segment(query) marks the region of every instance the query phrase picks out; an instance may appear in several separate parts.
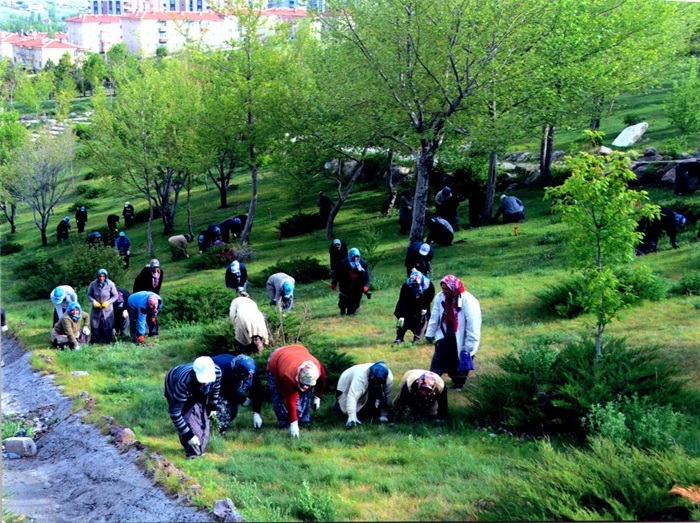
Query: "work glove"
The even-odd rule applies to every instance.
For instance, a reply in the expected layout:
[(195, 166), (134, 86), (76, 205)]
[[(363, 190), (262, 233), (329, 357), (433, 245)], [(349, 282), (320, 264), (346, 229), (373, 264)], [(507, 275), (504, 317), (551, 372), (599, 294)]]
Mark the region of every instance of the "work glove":
[(143, 343), (145, 339), (145, 336), (143, 335), (139, 335), (137, 339), (138, 344), (139, 343)]
[(316, 411), (317, 410), (320, 408), (321, 398), (315, 396), (313, 400), (312, 406), (312, 410)]
[(90, 336), (91, 331), (90, 330), (87, 326), (85, 327), (83, 327), (82, 331), (86, 336)]
[(356, 426), (361, 425), (361, 423), (358, 419), (356, 415), (350, 415), (346, 424), (346, 429), (351, 429)]
[(7, 325), (3, 325), (5, 326), (2, 326), (2, 331), (5, 332), (8, 330), (8, 326)]
[(240, 286), (236, 288), (237, 292), (242, 293), (245, 291), (244, 287)]
[(81, 348), (79, 344), (75, 344), (77, 345), (72, 349), (78, 351), (78, 350), (82, 349)]
[(435, 342), (435, 337), (433, 336), (426, 336), (425, 338), (428, 343), (432, 343), (431, 344)]
[(384, 423), (388, 423), (389, 420), (388, 419), (386, 416), (380, 416), (379, 419), (380, 422)]
[(150, 318), (150, 322), (153, 323), (157, 322), (156, 321), (156, 317), (155, 316), (151, 316)]
[(262, 418), (260, 414), (256, 412), (256, 413), (253, 414), (253, 421), (254, 429), (260, 429), (262, 426), (263, 422)]
[(217, 417), (217, 410), (214, 410), (208, 413), (210, 414), (208, 415), (210, 419), (213, 419)]
[(122, 317), (125, 319), (127, 319), (129, 316), (127, 309), (126, 311), (125, 309), (122, 313)]
[(336, 288), (336, 283), (331, 283), (330, 286), (331, 290), (335, 290)]
[(187, 442), (187, 444), (191, 446), (195, 452), (196, 456), (201, 454), (200, 441), (197, 435), (193, 435)]
[(242, 407), (246, 407), (250, 406), (251, 402), (250, 398), (247, 398), (247, 396), (241, 405)]
[(109, 307), (109, 303), (107, 302), (102, 302), (101, 305), (103, 309), (107, 309)]
[(126, 255), (129, 256), (130, 256), (130, 251), (127, 251)]
[(402, 317), (400, 318), (398, 318), (397, 324), (397, 328), (400, 328), (404, 326), (405, 319)]
[(425, 316), (427, 313), (427, 309), (422, 309), (421, 312), (421, 316)]
[(290, 436), (293, 438), (298, 438), (299, 436), (299, 426), (298, 421), (293, 421), (295, 422), (290, 423)]
[(93, 300), (93, 304), (94, 308), (99, 309), (101, 308), (101, 303), (99, 301), (95, 300)]
[(200, 255), (204, 252), (200, 250), (199, 253)]
[(363, 286), (363, 293), (368, 293), (369, 289), (369, 287), (367, 286)]

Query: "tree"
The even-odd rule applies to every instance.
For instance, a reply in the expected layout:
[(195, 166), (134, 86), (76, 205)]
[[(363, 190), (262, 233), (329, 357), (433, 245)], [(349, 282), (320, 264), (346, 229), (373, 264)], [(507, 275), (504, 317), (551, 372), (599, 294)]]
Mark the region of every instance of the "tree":
[(642, 235), (636, 231), (638, 219), (658, 217), (659, 207), (649, 204), (647, 193), (630, 189), (628, 184), (637, 178), (629, 169), (631, 159), (619, 152), (607, 157), (582, 153), (571, 160), (572, 174), (562, 186), (547, 189), (546, 198), (552, 201), (553, 211), (560, 215), (567, 226), (566, 236), (567, 246), (572, 268), (580, 270), (585, 282), (584, 308), (595, 315), (597, 324), (596, 341), (596, 359), (601, 359), (603, 344), (603, 334), (606, 326), (626, 304), (621, 295), (627, 291), (617, 276), (618, 270), (634, 260), (634, 250)]
[(541, 0), (485, 2), (415, 0), (411, 1), (391, 0), (386, 2), (329, 2), (329, 16), (322, 17), (329, 36), (338, 43), (345, 43), (347, 75), (352, 75), (356, 85), (374, 92), (378, 126), (386, 138), (394, 141), (416, 159), (416, 186), (410, 242), (422, 240), (425, 223), (430, 175), (437, 155), (450, 128), (465, 128), (467, 123), (460, 119), (467, 107), (476, 102), (476, 95), (489, 80), (497, 59), (516, 61), (536, 48), (547, 28), (539, 22), (552, 4)]
[(24, 71), (20, 70), (17, 77), (17, 87), (15, 91), (15, 95), (16, 101), (24, 103), (30, 109), (39, 117), (43, 107), (43, 102), (49, 100), (50, 95), (54, 88), (54, 77), (52, 73), (41, 71), (31, 77)]
[(83, 77), (86, 87), (90, 89), (93, 95), (96, 87), (102, 87), (108, 76), (107, 66), (104, 58), (102, 55), (95, 53), (88, 53), (87, 58), (83, 63), (81, 68), (83, 73)]
[(666, 116), (670, 119), (683, 135), (685, 135), (696, 132), (700, 129), (700, 79), (697, 74), (697, 61), (692, 58), (686, 78), (679, 82), (675, 82), (673, 90), (667, 98), (664, 108)]
[(16, 233), (16, 221), (17, 204), (7, 190), (6, 185), (6, 180), (9, 175), (8, 171), (8, 167), (12, 161), (17, 151), (24, 143), (28, 134), (27, 130), (23, 124), (19, 121), (19, 114), (15, 111), (3, 111), (0, 107), (0, 209), (2, 210), (10, 225), (12, 234)]
[(17, 66), (12, 63), (8, 57), (4, 57), (0, 62), (0, 97), (3, 102), (7, 102), (11, 110), (13, 109), (14, 101), (14, 92), (17, 85)]
[(47, 246), (47, 229), (50, 216), (68, 189), (72, 186), (74, 178), (73, 166), (74, 152), (74, 137), (71, 129), (67, 129), (64, 133), (54, 136), (47, 132), (41, 132), (34, 142), (28, 141), (19, 149), (10, 164), (9, 173), (6, 182), (7, 191), (15, 199), (27, 204), (32, 210), (34, 222), (41, 233), (42, 246)]

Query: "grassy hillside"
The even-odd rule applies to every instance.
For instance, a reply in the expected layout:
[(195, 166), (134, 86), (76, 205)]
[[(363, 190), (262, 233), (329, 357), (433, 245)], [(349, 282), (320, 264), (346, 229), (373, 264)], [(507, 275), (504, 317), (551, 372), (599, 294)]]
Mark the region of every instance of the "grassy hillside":
[[(126, 341), (87, 347), (79, 352), (57, 352), (48, 347), (53, 307), (48, 299), (28, 302), (19, 290), (23, 283), (14, 276), (16, 269), (39, 249), (40, 237), (26, 208), (21, 209), (15, 241), (25, 246), (22, 252), (0, 258), (2, 300), (10, 326), (32, 350), (35, 368), (53, 373), (69, 396), (86, 391), (98, 401), (92, 416), (110, 415), (135, 431), (137, 438), (195, 478), (200, 487), (190, 488), (163, 474), (158, 478), (171, 489), (187, 492), (195, 502), (209, 508), (217, 498), (230, 497), (248, 520), (473, 520), (498, 490), (498, 481), (518, 472), (513, 459), (540, 456), (540, 447), (532, 441), (538, 434), (520, 435), (477, 426), (468, 416), (469, 393), (449, 393), (449, 421), (443, 425), (366, 425), (346, 432), (344, 419), (332, 414), (333, 390), (326, 397), (298, 441), (290, 440), (288, 431), (278, 428), (270, 405), (263, 408), (264, 429), (254, 432), (250, 410), (244, 408), (225, 438), (214, 434), (205, 458), (186, 461), (168, 416), (162, 389), (163, 376), (171, 366), (188, 361), (204, 352), (203, 335), (215, 329), (206, 317), (194, 325), (165, 325), (158, 340), (137, 347)], [(526, 204), (528, 219), (515, 234), (512, 224), (457, 231), (454, 246), (436, 249), (433, 272), (438, 279), (448, 273), (456, 274), (481, 304), (484, 320), (476, 374), (467, 387), (478, 387), (480, 376), (493, 369), (495, 359), (514, 348), (545, 337), (559, 344), (592, 332), (594, 320), (589, 315), (566, 321), (545, 311), (534, 293), (567, 277), (561, 226), (551, 215), (540, 190), (515, 191)], [(339, 214), (334, 234), (352, 246), (361, 246), (368, 232), (379, 234), (382, 259), (373, 272), (373, 296), (354, 317), (339, 317), (336, 296), (323, 282), (296, 286), (293, 321), (302, 317), (313, 333), (307, 345), (314, 354), (331, 347), (351, 355), (357, 363), (385, 359), (398, 381), (408, 368), (429, 368), (433, 348), (427, 344), (394, 346), (394, 306), (405, 274), (403, 264), (407, 238), (400, 235), (397, 216), (383, 218), (378, 212), (384, 197), (380, 191), (360, 187)], [(697, 387), (700, 376), (700, 297), (678, 296), (657, 303), (643, 302), (609, 327), (609, 335), (626, 336), (632, 345), (660, 344)], [(281, 190), (285, 182), (272, 172), (261, 174), (258, 210), (250, 242), (257, 257), (247, 265), (252, 279), (278, 260), (310, 256), (328, 264), (328, 243), (320, 232), (295, 238), (278, 240), (276, 226), (297, 209)], [(193, 272), (196, 257), (172, 263), (161, 223), (156, 222), (155, 249), (164, 271), (164, 320), (168, 314), (168, 298), (174, 291), (208, 283), (224, 287), (224, 268)], [(666, 237), (660, 241), (660, 252), (635, 261), (647, 265), (672, 284), (688, 272), (700, 270), (700, 243), (695, 241), (696, 227), (687, 227), (679, 236), (679, 250), (672, 250)], [(195, 232), (247, 209), (250, 182), (243, 172), (232, 181), (238, 188), (230, 193), (230, 209), (219, 210), (216, 190), (198, 187), (192, 198)], [(78, 185), (96, 189), (90, 202), (87, 232), (105, 226), (108, 213), (120, 213), (125, 200), (130, 200), (140, 212), (146, 203), (108, 180), (84, 179), (84, 172)], [(131, 289), (136, 274), (147, 262), (145, 223), (127, 231), (133, 241), (131, 270), (117, 285)], [(65, 215), (74, 216), (73, 199), (63, 203), (50, 224), (51, 237), (46, 254), (59, 260), (72, 255), (70, 245), (55, 246), (55, 224)], [(249, 291), (264, 312), (273, 316), (263, 285), (250, 285)], [(309, 188), (304, 204), (307, 212), (315, 211), (315, 194), (322, 186)], [(653, 201), (666, 202), (675, 199), (669, 190), (653, 190)], [(178, 232), (186, 232), (184, 202), (176, 220)], [(460, 206), (461, 223), (467, 223), (467, 202)], [(89, 376), (71, 377), (73, 370), (88, 370)], [(218, 317), (225, 323), (229, 311), (225, 308)], [(700, 193), (687, 199), (700, 205)], [(0, 234), (8, 234), (8, 224), (0, 225)], [(697, 457), (700, 446), (686, 448)], [(80, 302), (88, 305), (83, 288)]]

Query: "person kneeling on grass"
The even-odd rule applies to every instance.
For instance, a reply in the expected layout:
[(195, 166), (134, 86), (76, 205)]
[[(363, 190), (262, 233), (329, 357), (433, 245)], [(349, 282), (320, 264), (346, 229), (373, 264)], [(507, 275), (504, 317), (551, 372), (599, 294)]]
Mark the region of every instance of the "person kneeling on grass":
[(86, 344), (91, 331), (87, 326), (89, 322), (90, 318), (87, 313), (82, 311), (80, 304), (77, 302), (70, 302), (65, 313), (54, 326), (51, 333), (51, 340), (54, 347), (62, 349), (68, 347), (73, 350), (80, 350), (80, 344)]
[(222, 371), (208, 355), (196, 358), (193, 363), (179, 365), (169, 370), (165, 377), (164, 390), (164, 395), (168, 403), (168, 412), (184, 449), (186, 457), (191, 459), (204, 454), (210, 435), (210, 417), (216, 414), (220, 391)]
[(317, 410), (320, 406), (321, 399), (326, 385), (326, 371), (322, 364), (302, 345), (292, 345), (279, 348), (272, 352), (268, 360), (267, 377), (271, 401), (280, 426), (289, 427), (291, 438), (299, 437), (299, 421), (305, 424), (309, 424), (311, 410)]
[(130, 295), (127, 302), (128, 308), (131, 338), (134, 343), (143, 343), (146, 335), (151, 336), (157, 336), (158, 332), (157, 315), (161, 308), (163, 303), (160, 296), (150, 291), (140, 291)]
[(220, 433), (224, 435), (237, 416), (239, 406), (252, 405), (253, 413), (253, 425), (256, 430), (262, 427), (262, 419), (260, 414), (262, 403), (262, 392), (260, 380), (254, 360), (250, 356), (244, 355), (234, 356), (230, 354), (220, 354), (212, 357), (214, 364), (221, 369), (221, 388), (217, 411), (217, 417), (220, 423)]
[(336, 389), (336, 402), (333, 406), (333, 410), (338, 413), (347, 414), (346, 428), (349, 429), (361, 423), (358, 416), (364, 420), (377, 419), (382, 422), (388, 422), (391, 395), (393, 386), (393, 375), (383, 360), (375, 363), (358, 364), (346, 370), (341, 374)]
[(413, 369), (405, 373), (399, 385), (399, 391), (393, 402), (395, 414), (400, 417), (407, 408), (413, 420), (427, 419), (441, 421), (447, 418), (447, 390), (441, 377), (432, 372), (420, 369)]

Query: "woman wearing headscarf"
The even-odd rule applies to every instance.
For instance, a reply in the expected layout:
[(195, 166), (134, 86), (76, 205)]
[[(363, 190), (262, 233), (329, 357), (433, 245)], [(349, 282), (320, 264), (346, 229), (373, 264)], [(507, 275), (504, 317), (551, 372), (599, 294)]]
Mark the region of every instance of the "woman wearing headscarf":
[(339, 299), (338, 304), (341, 315), (353, 315), (359, 309), (362, 294), (366, 293), (368, 297), (370, 278), (369, 270), (366, 261), (360, 257), (360, 251), (356, 248), (351, 248), (346, 259), (342, 261), (333, 275), (331, 286), (332, 291), (336, 289), (336, 285), (339, 285)]
[(268, 358), (267, 381), (269, 387), (271, 402), (280, 426), (285, 427), (289, 426), (291, 437), (299, 437), (299, 420), (303, 423), (309, 423), (311, 410), (318, 410), (326, 384), (326, 371), (322, 364), (302, 345), (291, 345), (278, 348)]
[(467, 377), (469, 370), (473, 370), (473, 359), (477, 352), (479, 347), (482, 317), (479, 302), (473, 295), (466, 291), (463, 283), (456, 277), (452, 275), (447, 275), (440, 281), (441, 292), (437, 294), (426, 333), (426, 340), (430, 343), (435, 342), (435, 350), (431, 363), (430, 370), (440, 376), (446, 372), (453, 381), (455, 391), (461, 391)]
[(158, 259), (152, 259), (140, 272), (136, 277), (133, 288), (133, 292), (146, 291), (150, 291), (159, 294), (163, 281), (164, 276)]
[(290, 311), (292, 307), (295, 282), (295, 279), (286, 273), (280, 272), (271, 275), (267, 281), (266, 287), (270, 300), (270, 306), (276, 306), (283, 311)]
[(73, 350), (80, 350), (80, 343), (88, 343), (88, 337), (90, 332), (87, 326), (89, 319), (88, 314), (82, 311), (80, 305), (76, 300), (68, 304), (65, 314), (55, 323), (51, 333), (51, 340), (54, 347), (59, 348), (63, 348), (68, 347)]
[(403, 343), (405, 332), (410, 329), (413, 333), (413, 343), (419, 342), (430, 318), (429, 310), (435, 294), (434, 284), (418, 270), (413, 269), (401, 288), (399, 298), (395, 308), (394, 314), (397, 319), (396, 336), (394, 344)]
[(393, 402), (393, 407), (396, 415), (400, 417), (407, 408), (412, 419), (419, 419), (444, 420), (447, 416), (447, 391), (443, 380), (436, 373), (420, 369), (414, 369), (406, 372), (402, 378), (399, 386), (399, 390)]
[(114, 304), (114, 311), (115, 319), (114, 330), (116, 336), (124, 336), (130, 331), (130, 324), (128, 310), (128, 300), (131, 294), (125, 289), (117, 288), (118, 298)]
[(113, 338), (114, 316), (113, 304), (118, 298), (118, 293), (116, 287), (112, 281), (108, 279), (108, 272), (104, 269), (99, 269), (97, 273), (97, 279), (92, 282), (88, 288), (87, 294), (92, 304), (91, 315), (90, 313), (92, 334), (91, 343), (111, 343)]
[(234, 259), (227, 268), (225, 278), (226, 287), (234, 290), (238, 292), (242, 292), (246, 291), (248, 277), (246, 265)]
[(348, 252), (347, 244), (343, 241), (339, 239), (334, 239), (329, 249), (329, 253), (331, 274), (333, 275), (343, 260), (347, 258)]
[(76, 211), (75, 216), (76, 221), (77, 225), (77, 229), (78, 233), (83, 233), (86, 224), (88, 220), (88, 214), (85, 206), (79, 206)]
[(57, 238), (57, 242), (61, 242), (63, 240), (68, 240), (69, 235), (69, 231), (71, 227), (70, 224), (70, 219), (67, 215), (62, 221), (58, 223), (56, 230)]
[(261, 353), (265, 345), (269, 343), (269, 332), (265, 318), (255, 302), (249, 296), (240, 296), (231, 301), (229, 315), (235, 330), (235, 338), (238, 351), (248, 355)]
[(347, 414), (346, 428), (348, 429), (361, 424), (359, 417), (364, 420), (377, 419), (382, 422), (388, 422), (390, 406), (390, 398), (393, 387), (393, 375), (384, 361), (379, 361), (375, 363), (366, 363), (353, 366), (343, 372), (340, 377), (336, 389), (336, 403), (333, 407), (333, 410), (340, 413)]
[(65, 313), (69, 304), (78, 301), (77, 295), (75, 291), (71, 286), (65, 285), (60, 285), (53, 289), (50, 295), (50, 298), (55, 308), (53, 319), (53, 324), (55, 324)]
[(262, 391), (259, 377), (254, 360), (250, 356), (244, 355), (220, 354), (212, 357), (213, 363), (221, 369), (221, 388), (217, 411), (217, 417), (220, 423), (220, 433), (224, 435), (237, 416), (239, 406), (251, 404), (253, 412), (253, 425), (256, 430), (262, 426), (262, 419), (260, 415), (262, 404)]
[(146, 335), (153, 336), (158, 336), (157, 317), (158, 313), (162, 307), (162, 300), (159, 295), (149, 291), (140, 291), (130, 295), (127, 302), (129, 317), (131, 338), (134, 343), (143, 343)]

